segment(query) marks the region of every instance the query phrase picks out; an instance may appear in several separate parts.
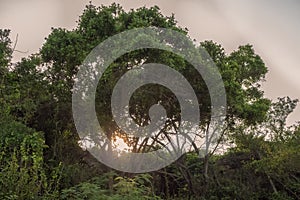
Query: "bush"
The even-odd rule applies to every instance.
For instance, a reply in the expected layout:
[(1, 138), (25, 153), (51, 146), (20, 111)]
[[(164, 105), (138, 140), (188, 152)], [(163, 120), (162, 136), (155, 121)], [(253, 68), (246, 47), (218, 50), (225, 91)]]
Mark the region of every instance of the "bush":
[(43, 150), (46, 146), (43, 137), (42, 133), (33, 130), (18, 122), (12, 121), (3, 121), (0, 125), (0, 173), (0, 199), (39, 199), (44, 195), (45, 197), (57, 193), (59, 178), (59, 168), (54, 169), (49, 180), (47, 177), (43, 157)]
[[(76, 186), (63, 190), (61, 194), (61, 199), (88, 200), (138, 200), (157, 199), (161, 199), (153, 194), (151, 179), (151, 176), (148, 174), (144, 174), (136, 176), (133, 178), (123, 177), (119, 176), (113, 179), (114, 183), (112, 188), (108, 187), (110, 181), (115, 174), (107, 173), (100, 177), (93, 179), (89, 182), (85, 182), (81, 183)], [(106, 183), (103, 182), (105, 179)]]

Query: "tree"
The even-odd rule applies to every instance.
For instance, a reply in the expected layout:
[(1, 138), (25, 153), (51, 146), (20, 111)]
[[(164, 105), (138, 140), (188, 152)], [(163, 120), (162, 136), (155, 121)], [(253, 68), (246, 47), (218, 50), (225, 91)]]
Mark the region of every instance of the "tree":
[(0, 100), (1, 108), (3, 107), (3, 110), (1, 109), (1, 113), (4, 112), (5, 108), (4, 107), (5, 99), (5, 95), (4, 91), (6, 86), (5, 85), (6, 77), (8, 72), (8, 68), (10, 64), (11, 56), (12, 52), (11, 45), (11, 41), (9, 37), (8, 38), (10, 30), (4, 30), (0, 29), (0, 81), (1, 79), (0, 86)]
[[(97, 8), (92, 5), (87, 6), (83, 14), (80, 18), (77, 28), (71, 31), (59, 28), (54, 29), (47, 39), (40, 52), (41, 57), (46, 68), (45, 75), (52, 88), (52, 93), (56, 100), (60, 104), (66, 103), (65, 107), (70, 107), (70, 99), (73, 82), (72, 78), (85, 57), (94, 47), (108, 37), (125, 30), (138, 27), (155, 26), (174, 29), (187, 34), (187, 32), (178, 26), (173, 16), (169, 17), (164, 17), (160, 12), (158, 7), (146, 8), (141, 8), (136, 10), (132, 10), (127, 13), (117, 4), (113, 4), (108, 7), (104, 6)], [(248, 123), (255, 123), (262, 120), (270, 102), (267, 99), (263, 98), (259, 83), (263, 78), (267, 71), (265, 66), (260, 57), (254, 53), (253, 49), (250, 45), (242, 46), (236, 51), (227, 56), (221, 46), (209, 41), (200, 44), (206, 49), (218, 66), (224, 79), (228, 99), (228, 122), (231, 118), (231, 125), (235, 121), (244, 120)], [(107, 78), (100, 80), (96, 100), (101, 94), (101, 100), (97, 108), (102, 112), (98, 119), (104, 119), (111, 118), (109, 103), (110, 101), (110, 95), (114, 85), (121, 75), (134, 67), (144, 63), (159, 62), (175, 68), (182, 73), (192, 82), (192, 86), (197, 89), (198, 95), (203, 97), (200, 100), (201, 111), (203, 111), (204, 122), (209, 125), (209, 109), (210, 105), (207, 89), (201, 77), (195, 73), (189, 64), (181, 58), (169, 52), (147, 49), (148, 50), (135, 51), (123, 56), (116, 60), (107, 73)], [(167, 96), (169, 104), (174, 104), (178, 106), (177, 101), (171, 94), (164, 90), (155, 98), (149, 98), (150, 94), (157, 91), (157, 88), (151, 90), (151, 87), (147, 87), (149, 96), (145, 94), (137, 95), (132, 97), (133, 104), (137, 105), (132, 111), (136, 121), (146, 123), (149, 119), (147, 110), (151, 104), (160, 100)], [(167, 111), (173, 111), (169, 118), (175, 118), (178, 122), (178, 109), (172, 107)], [(115, 125), (108, 122), (112, 120), (105, 120), (104, 125), (110, 128)], [(64, 115), (70, 116), (70, 111), (63, 110)], [(63, 120), (65, 125), (68, 120), (64, 118)], [(140, 101), (145, 104), (140, 106)]]
[(295, 108), (298, 100), (293, 100), (288, 97), (283, 98), (278, 98), (278, 101), (272, 103), (265, 120), (261, 123), (247, 128), (242, 126), (235, 133), (235, 140), (236, 148), (240, 151), (246, 151), (253, 155), (254, 159), (250, 163), (251, 168), (257, 172), (265, 175), (275, 196), (287, 195), (297, 199), (299, 198), (299, 190), (297, 189), (299, 184), (299, 178), (298, 180), (300, 166), (299, 153), (296, 149), (299, 149), (299, 145), (297, 141), (299, 140), (299, 123), (289, 126), (287, 124), (287, 117)]
[[(45, 166), (43, 153), (46, 147), (43, 133), (35, 130), (27, 126), (36, 105), (34, 101), (27, 92), (35, 88), (31, 85), (30, 89), (25, 87), (30, 85), (30, 83), (21, 78), (22, 74), (11, 62), (11, 55), (13, 51), (9, 37), (9, 30), (0, 30), (0, 60), (1, 64), (0, 68), (1, 72), (0, 93), (0, 150), (0, 199), (34, 199), (38, 198), (42, 195), (46, 196), (55, 192), (58, 182), (57, 178), (48, 178), (47, 170)], [(36, 80), (38, 77), (32, 74), (31, 80)], [(22, 62), (23, 66), (26, 66), (25, 58)], [(28, 74), (25, 78), (31, 78)], [(51, 175), (58, 175), (56, 172)]]
[(11, 41), (9, 37), (10, 31), (6, 29), (1, 29), (0, 32), (0, 63), (1, 69), (0, 73), (1, 77), (2, 79), (2, 77), (5, 73), (10, 63), (12, 55)]

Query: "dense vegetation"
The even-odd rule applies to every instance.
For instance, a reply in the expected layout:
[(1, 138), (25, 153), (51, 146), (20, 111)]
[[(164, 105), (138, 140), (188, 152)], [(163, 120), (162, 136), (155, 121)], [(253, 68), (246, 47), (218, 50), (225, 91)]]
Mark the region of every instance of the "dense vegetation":
[[(188, 30), (178, 26), (173, 16), (166, 17), (161, 14), (158, 7), (142, 8), (125, 12), (119, 5), (113, 4), (109, 7), (88, 5), (81, 16), (75, 29), (53, 28), (39, 52), (16, 63), (12, 63), (13, 44), (9, 37), (10, 30), (0, 30), (0, 199), (7, 199), (219, 199), (300, 199), (300, 127), (298, 123), (287, 127), (286, 119), (296, 106), (298, 100), (293, 100), (288, 97), (282, 97), (274, 102), (264, 97), (260, 84), (264, 79), (267, 69), (263, 61), (255, 52), (251, 45), (242, 45), (235, 51), (227, 55), (221, 46), (212, 41), (205, 41), (201, 43), (216, 64), (223, 78), (227, 96), (227, 105), (226, 126), (218, 145), (227, 149), (221, 153), (210, 152), (203, 158), (199, 157), (199, 149), (195, 148), (171, 165), (158, 171), (138, 175), (115, 171), (100, 163), (78, 145), (79, 139), (72, 118), (72, 97), (73, 78), (84, 59), (95, 46), (110, 36), (132, 28), (153, 26), (168, 28), (187, 34)], [(182, 58), (165, 51), (147, 49), (126, 54), (114, 62), (107, 73), (107, 78), (101, 79), (97, 91), (97, 114), (109, 135), (118, 128), (111, 120), (110, 107), (107, 106), (113, 86), (121, 75), (130, 69), (142, 63), (159, 62), (174, 68), (184, 74), (201, 97), (199, 106), (201, 111), (201, 130), (205, 131), (209, 123), (210, 99), (203, 81)], [(141, 126), (148, 119), (147, 110), (155, 101), (166, 98), (169, 103), (168, 111), (174, 123), (179, 120), (176, 100), (172, 94), (151, 98), (151, 92), (158, 92), (156, 86), (149, 87), (148, 93), (141, 93), (133, 97), (132, 103), (140, 105), (131, 110)], [(123, 137), (124, 141), (133, 146), (136, 141)], [(162, 89), (162, 94), (169, 92)], [(133, 150), (138, 152), (141, 148)]]

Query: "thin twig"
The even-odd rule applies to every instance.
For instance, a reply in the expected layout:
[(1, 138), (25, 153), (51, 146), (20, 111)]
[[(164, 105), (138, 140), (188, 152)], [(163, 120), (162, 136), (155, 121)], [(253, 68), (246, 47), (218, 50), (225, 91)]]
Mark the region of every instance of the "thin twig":
[(18, 35), (17, 33), (16, 37), (13, 49), (12, 48), (12, 52), (24, 53), (25, 54), (29, 52), (28, 50), (26, 51), (24, 51), (16, 50), (16, 48), (18, 41)]

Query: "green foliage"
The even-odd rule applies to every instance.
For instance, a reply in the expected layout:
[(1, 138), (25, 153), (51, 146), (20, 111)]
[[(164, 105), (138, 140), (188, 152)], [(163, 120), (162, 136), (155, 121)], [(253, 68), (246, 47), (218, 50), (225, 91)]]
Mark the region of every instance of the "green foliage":
[(43, 151), (45, 147), (43, 136), (40, 132), (35, 132), (18, 122), (13, 122), (5, 121), (0, 124), (0, 147), (1, 151), (0, 156), (0, 199), (36, 199), (42, 195), (48, 195), (56, 191), (59, 180), (59, 174), (52, 169), (54, 174), (49, 179), (47, 176), (45, 166), (44, 167)]
[(5, 72), (8, 68), (10, 64), (10, 62), (12, 55), (11, 42), (10, 37), (9, 39), (10, 30), (4, 29), (0, 29), (0, 78), (2, 79)]
[[(102, 165), (79, 147), (78, 143), (79, 139), (72, 118), (71, 96), (74, 78), (79, 66), (93, 48), (108, 37), (129, 29), (152, 26), (168, 28), (187, 34), (187, 30), (178, 26), (173, 15), (168, 17), (161, 14), (157, 6), (126, 11), (119, 5), (114, 3), (110, 6), (87, 6), (79, 18), (77, 26), (72, 31), (61, 28), (54, 28), (37, 54), (24, 58), (18, 63), (11, 63), (13, 50), (8, 30), (0, 30), (0, 199), (120, 199), (124, 200), (147, 199), (300, 199), (300, 193), (300, 124), (287, 126), (286, 119), (296, 106), (297, 101), (289, 98), (280, 98), (275, 103), (265, 98), (260, 85), (268, 71), (263, 61), (251, 45), (242, 45), (228, 55), (222, 46), (212, 41), (201, 42), (201, 48), (205, 48), (217, 66), (223, 78), (227, 97), (226, 129), (222, 138), (226, 148), (221, 154), (199, 159), (199, 148), (184, 155), (177, 161), (164, 169), (148, 174), (135, 175), (113, 172), (107, 167)], [(122, 74), (141, 64), (158, 62), (172, 67), (185, 76), (197, 93), (201, 115), (201, 127), (204, 135), (210, 119), (210, 99), (207, 88), (201, 76), (182, 58), (167, 51), (148, 49), (131, 52), (120, 57), (106, 71), (97, 88), (96, 105), (97, 114), (109, 135), (118, 128), (111, 118), (110, 98), (113, 87)], [(171, 127), (180, 121), (180, 108), (175, 97), (168, 89), (152, 85), (148, 85), (135, 92), (130, 101), (136, 106), (130, 109), (131, 114), (136, 122), (143, 126), (149, 120), (148, 111), (150, 106), (161, 100), (168, 113)], [(120, 133), (119, 137), (123, 138), (137, 152), (158, 148), (155, 144), (147, 144), (146, 140), (143, 146), (137, 148), (135, 138), (127, 138)], [(228, 147), (229, 141), (234, 147)], [(204, 171), (207, 165), (210, 170)]]
[[(50, 169), (51, 174), (47, 174), (47, 170), (44, 161), (44, 150), (46, 146), (43, 133), (28, 127), (24, 123), (28, 122), (35, 110), (35, 102), (31, 99), (30, 93), (26, 95), (26, 89), (29, 85), (30, 81), (38, 79), (37, 74), (25, 75), (20, 71), (17, 73), (8, 70), (10, 60), (12, 51), (10, 47), (9, 30), (0, 30), (0, 63), (6, 65), (1, 67), (2, 73), (0, 85), (0, 134), (0, 199), (39, 199), (39, 198), (53, 195), (57, 192), (60, 175), (56, 168)], [(22, 66), (27, 66), (24, 58)], [(31, 84), (31, 90), (36, 90)], [(22, 83), (28, 84), (26, 87)], [(23, 78), (27, 79), (26, 82)], [(30, 65), (31, 67), (36, 65)]]
[(84, 199), (89, 200), (103, 200), (107, 198), (107, 196), (106, 196), (98, 185), (86, 182), (82, 183), (80, 183), (80, 184), (74, 187), (63, 190), (61, 194), (61, 199), (65, 199), (84, 200)]
[[(118, 200), (122, 199), (126, 200), (153, 199), (160, 199), (158, 196), (154, 195), (152, 189), (151, 185), (152, 183), (150, 174), (144, 174), (138, 175), (132, 178), (118, 176), (118, 177), (114, 178), (114, 182), (111, 189), (107, 186), (113, 178), (111, 173), (105, 174), (99, 178), (95, 178), (89, 182), (84, 182), (80, 184), (70, 188), (63, 190), (61, 194), (61, 199), (76, 199), (99, 200)], [(109, 179), (106, 178), (108, 174)]]

